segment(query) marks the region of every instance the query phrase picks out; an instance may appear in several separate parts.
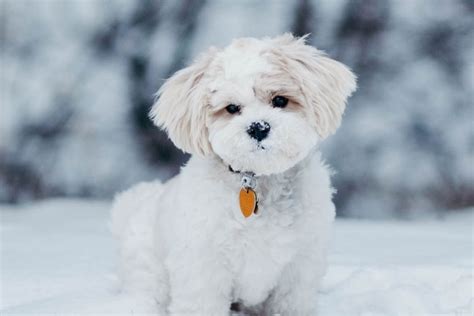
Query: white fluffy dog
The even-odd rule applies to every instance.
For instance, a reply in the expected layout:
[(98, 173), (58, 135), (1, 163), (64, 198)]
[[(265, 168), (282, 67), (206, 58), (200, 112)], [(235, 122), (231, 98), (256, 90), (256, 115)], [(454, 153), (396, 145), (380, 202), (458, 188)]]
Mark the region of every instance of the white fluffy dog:
[(185, 315), (228, 315), (231, 309), (261, 315), (314, 315), (317, 307), (316, 295), (320, 281), (325, 271), (325, 256), (329, 231), (335, 214), (328, 168), (322, 161), (316, 145), (339, 127), (347, 99), (356, 88), (355, 76), (347, 67), (305, 43), (305, 39), (286, 34), (278, 37), (261, 39), (245, 38), (235, 40), (225, 49), (210, 49), (188, 67), (175, 73), (160, 89), (159, 98), (150, 112), (154, 122), (165, 129), (176, 146), (193, 155), (180, 174), (164, 184), (158, 182), (142, 183), (117, 196), (112, 212), (113, 229), (121, 244), (123, 282), (126, 289), (152, 295), (158, 314)]

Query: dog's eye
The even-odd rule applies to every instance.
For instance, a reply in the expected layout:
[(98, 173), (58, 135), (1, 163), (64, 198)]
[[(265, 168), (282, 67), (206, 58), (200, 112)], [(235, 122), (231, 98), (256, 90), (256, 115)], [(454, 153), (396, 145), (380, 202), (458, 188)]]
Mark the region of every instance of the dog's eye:
[(231, 114), (234, 114), (240, 112), (240, 106), (233, 104), (229, 104), (226, 108), (227, 112)]
[(288, 104), (288, 99), (286, 97), (280, 96), (275, 96), (272, 100), (272, 104), (274, 107), (283, 108)]

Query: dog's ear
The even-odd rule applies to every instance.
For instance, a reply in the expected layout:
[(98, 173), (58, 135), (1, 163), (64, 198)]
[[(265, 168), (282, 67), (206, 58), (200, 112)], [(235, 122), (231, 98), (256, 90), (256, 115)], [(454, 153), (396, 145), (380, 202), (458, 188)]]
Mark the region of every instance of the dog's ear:
[(339, 127), (346, 103), (347, 99), (356, 89), (356, 78), (349, 68), (341, 63), (330, 58), (323, 52), (311, 46), (307, 45), (305, 41), (307, 36), (296, 38), (292, 35), (288, 33), (272, 39), (274, 48), (271, 53), (281, 67), (287, 71), (300, 86), (308, 107), (307, 112), (314, 120), (314, 126), (321, 138), (325, 138), (334, 132)]
[(206, 70), (216, 54), (216, 48), (211, 48), (205, 53), (201, 55), (189, 66), (177, 72), (164, 83), (157, 93), (157, 99), (150, 112), (150, 116), (155, 124), (165, 130), (168, 134), (170, 138), (177, 147), (186, 152), (195, 154), (206, 155), (211, 152), (211, 146), (208, 139), (208, 132), (206, 124), (207, 118), (207, 90), (202, 81)]

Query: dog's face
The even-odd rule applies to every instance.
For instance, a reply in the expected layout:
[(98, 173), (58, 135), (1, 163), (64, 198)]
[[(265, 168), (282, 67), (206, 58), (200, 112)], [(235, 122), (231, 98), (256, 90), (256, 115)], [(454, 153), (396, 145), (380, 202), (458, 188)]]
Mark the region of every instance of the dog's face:
[(349, 69), (340, 63), (329, 58), (313, 47), (306, 45), (303, 38), (297, 39), (288, 34), (276, 38), (259, 40), (249, 38), (239, 39), (223, 50), (211, 49), (190, 66), (178, 72), (163, 85), (159, 92), (159, 98), (152, 110), (151, 115), (157, 125), (165, 128), (176, 146), (187, 152), (205, 155), (216, 155), (235, 170), (248, 171), (266, 175), (285, 171), (303, 159), (319, 141), (335, 131), (339, 125), (346, 101), (356, 87), (355, 78)]

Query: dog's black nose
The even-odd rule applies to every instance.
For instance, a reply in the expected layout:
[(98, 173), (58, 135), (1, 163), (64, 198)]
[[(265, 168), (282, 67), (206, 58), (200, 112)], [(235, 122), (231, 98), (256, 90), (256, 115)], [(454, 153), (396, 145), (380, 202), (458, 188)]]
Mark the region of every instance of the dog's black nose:
[(247, 128), (247, 132), (250, 136), (258, 141), (260, 141), (266, 138), (267, 137), (270, 130), (270, 126), (267, 122), (263, 121), (257, 121), (259, 122), (254, 122), (250, 124), (251, 125)]

